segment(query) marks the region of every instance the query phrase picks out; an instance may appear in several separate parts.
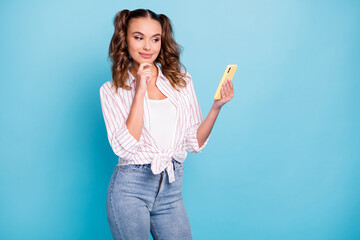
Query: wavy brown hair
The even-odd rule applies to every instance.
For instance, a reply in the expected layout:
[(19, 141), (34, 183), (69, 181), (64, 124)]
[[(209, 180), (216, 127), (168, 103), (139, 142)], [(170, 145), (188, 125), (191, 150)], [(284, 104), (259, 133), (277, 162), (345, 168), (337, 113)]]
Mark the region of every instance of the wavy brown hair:
[[(158, 56), (154, 62), (160, 64), (163, 74), (170, 82), (173, 88), (179, 91), (177, 87), (186, 87), (186, 81), (183, 79), (186, 75), (186, 67), (180, 62), (180, 54), (182, 51), (182, 47), (176, 43), (174, 39), (173, 30), (170, 19), (165, 14), (157, 14), (148, 9), (138, 9), (131, 11), (124, 9), (116, 14), (114, 18), (114, 32), (109, 47), (109, 58), (111, 59), (112, 65), (111, 69), (113, 82), (117, 92), (118, 88), (123, 88), (127, 90), (131, 90), (131, 87), (125, 84), (128, 77), (128, 72), (129, 66), (132, 60), (128, 52), (126, 42), (128, 24), (131, 19), (136, 18), (150, 18), (159, 22), (162, 28), (161, 45), (161, 49)], [(181, 65), (185, 70), (185, 71), (181, 71)]]

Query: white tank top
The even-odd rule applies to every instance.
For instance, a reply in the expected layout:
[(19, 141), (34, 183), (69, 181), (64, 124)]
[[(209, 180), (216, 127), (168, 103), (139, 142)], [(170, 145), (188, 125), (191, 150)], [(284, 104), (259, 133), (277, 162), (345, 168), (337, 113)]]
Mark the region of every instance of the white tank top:
[(163, 149), (170, 149), (175, 134), (176, 126), (176, 113), (177, 109), (173, 103), (168, 98), (159, 100), (150, 99), (148, 98), (150, 118), (150, 129), (149, 131), (158, 146)]

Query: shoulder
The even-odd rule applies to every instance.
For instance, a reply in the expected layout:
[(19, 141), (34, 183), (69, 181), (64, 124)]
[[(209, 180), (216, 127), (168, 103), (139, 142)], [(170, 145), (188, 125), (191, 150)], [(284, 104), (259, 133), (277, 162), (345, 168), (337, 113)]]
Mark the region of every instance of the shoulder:
[(112, 89), (113, 87), (113, 82), (112, 81), (108, 81), (104, 83), (103, 83), (100, 88), (100, 91), (103, 91), (108, 89)]
[(113, 96), (115, 93), (115, 88), (112, 81), (108, 81), (104, 83), (103, 83), (100, 88), (100, 94), (101, 96), (104, 95), (104, 94)]

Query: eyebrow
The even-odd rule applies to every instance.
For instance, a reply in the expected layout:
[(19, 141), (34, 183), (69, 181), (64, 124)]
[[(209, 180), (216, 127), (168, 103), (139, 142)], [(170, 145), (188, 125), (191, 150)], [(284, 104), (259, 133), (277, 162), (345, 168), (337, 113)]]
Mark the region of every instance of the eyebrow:
[[(135, 31), (137, 32), (133, 32), (132, 34), (136, 34), (145, 35), (143, 33), (139, 32)], [(156, 36), (161, 36), (161, 34), (157, 33), (158, 34), (154, 34), (153, 37)]]

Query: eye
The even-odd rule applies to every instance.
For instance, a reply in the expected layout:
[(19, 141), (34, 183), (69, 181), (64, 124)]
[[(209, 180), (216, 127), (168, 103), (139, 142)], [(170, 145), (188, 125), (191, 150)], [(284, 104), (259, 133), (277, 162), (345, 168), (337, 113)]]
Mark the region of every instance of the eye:
[[(143, 38), (141, 37), (138, 36), (134, 37), (136, 40), (140, 40)], [(161, 40), (157, 38), (152, 40), (156, 41), (154, 42), (157, 42)]]

